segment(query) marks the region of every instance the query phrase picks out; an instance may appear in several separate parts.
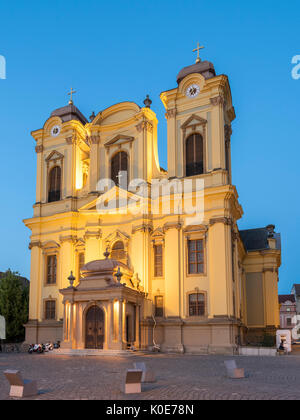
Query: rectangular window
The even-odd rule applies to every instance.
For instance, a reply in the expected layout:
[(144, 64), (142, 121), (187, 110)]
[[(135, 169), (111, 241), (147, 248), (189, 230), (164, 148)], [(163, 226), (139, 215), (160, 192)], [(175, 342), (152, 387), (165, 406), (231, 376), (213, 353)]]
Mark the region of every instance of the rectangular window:
[(291, 318), (287, 318), (287, 326), (290, 327), (292, 325)]
[(155, 317), (163, 317), (163, 296), (155, 296)]
[(55, 320), (56, 318), (56, 301), (52, 300), (50, 300), (45, 302), (45, 319), (48, 320)]
[(160, 245), (154, 245), (154, 276), (157, 277), (162, 277), (163, 275), (163, 247), (160, 243)]
[(204, 316), (205, 314), (205, 297), (203, 293), (195, 293), (189, 295), (189, 316)]
[(204, 240), (189, 240), (188, 243), (188, 270), (189, 274), (195, 274), (204, 273)]
[(57, 259), (56, 255), (52, 255), (47, 257), (47, 285), (56, 284), (57, 263)]

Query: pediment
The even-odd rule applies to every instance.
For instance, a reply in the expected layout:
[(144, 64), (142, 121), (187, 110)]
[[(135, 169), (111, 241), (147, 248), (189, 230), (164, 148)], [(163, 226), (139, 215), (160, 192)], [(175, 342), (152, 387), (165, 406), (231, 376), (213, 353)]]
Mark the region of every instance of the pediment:
[(184, 122), (181, 127), (183, 129), (185, 129), (192, 126), (205, 125), (207, 124), (207, 120), (206, 120), (201, 117), (194, 114), (192, 116), (187, 119), (188, 120)]
[(121, 145), (126, 143), (131, 142), (134, 140), (134, 137), (129, 136), (125, 135), (119, 134), (107, 142), (106, 142), (104, 146), (107, 147), (114, 145)]
[(57, 151), (55, 149), (54, 152), (53, 150), (47, 158), (46, 157), (46, 162), (48, 162), (54, 160), (60, 160), (64, 159), (64, 155), (63, 155)]
[(154, 239), (159, 239), (164, 238), (164, 233), (162, 228), (158, 228), (156, 229), (152, 232), (151, 237)]
[(119, 240), (121, 240), (126, 243), (129, 239), (129, 236), (119, 230), (116, 230), (116, 231), (112, 233), (105, 238), (105, 242), (110, 244), (115, 242)]
[(140, 201), (144, 206), (144, 197), (132, 193), (117, 186), (115, 186), (103, 194), (102, 194), (96, 199), (79, 209), (79, 212), (96, 212), (100, 214), (114, 214), (118, 213), (125, 214), (129, 211), (131, 206), (136, 206)]

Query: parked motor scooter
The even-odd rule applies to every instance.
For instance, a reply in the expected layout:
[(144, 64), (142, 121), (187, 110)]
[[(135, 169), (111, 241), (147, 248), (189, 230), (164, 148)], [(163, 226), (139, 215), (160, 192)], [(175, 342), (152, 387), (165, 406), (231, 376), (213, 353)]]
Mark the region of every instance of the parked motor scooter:
[(47, 344), (43, 344), (42, 347), (44, 351), (44, 352), (48, 352), (53, 350), (54, 346), (52, 343), (45, 343)]
[(60, 341), (57, 341), (57, 342), (53, 344), (53, 348), (55, 349), (59, 349), (60, 347)]
[(40, 344), (32, 344), (29, 349), (28, 352), (29, 354), (36, 353), (40, 354), (44, 352), (42, 345)]

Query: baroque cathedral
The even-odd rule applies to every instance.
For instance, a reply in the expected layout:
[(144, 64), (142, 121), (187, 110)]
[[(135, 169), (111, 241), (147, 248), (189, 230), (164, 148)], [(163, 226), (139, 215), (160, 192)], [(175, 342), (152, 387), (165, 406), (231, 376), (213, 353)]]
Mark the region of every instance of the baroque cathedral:
[[(209, 353), (233, 353), (239, 345), (261, 341), (265, 334), (273, 334), (279, 325), (278, 294), (278, 272), (281, 262), (281, 241), (274, 225), (250, 230), (239, 230), (237, 223), (243, 214), (236, 187), (232, 184), (231, 167), (231, 133), (235, 114), (228, 77), (216, 74), (213, 63), (199, 60), (199, 48), (197, 62), (179, 71), (175, 88), (164, 92), (159, 96), (166, 110), (167, 129), (168, 169), (160, 168), (157, 143), (157, 119), (148, 96), (141, 107), (133, 102), (118, 103), (87, 119), (73, 103), (72, 96), (68, 106), (54, 110), (41, 129), (31, 132), (36, 142), (37, 164), (36, 199), (32, 218), (23, 221), (31, 231), (30, 315), (26, 328), (26, 342), (33, 343), (61, 340), (63, 348), (78, 350), (89, 349), (123, 351), (132, 348), (144, 350), (159, 349), (164, 352)], [(169, 211), (163, 211), (166, 195), (152, 195), (153, 185), (175, 185), (189, 181), (188, 197), (194, 202), (197, 181), (202, 185), (202, 218), (191, 218), (178, 203), (183, 191), (169, 187)]]

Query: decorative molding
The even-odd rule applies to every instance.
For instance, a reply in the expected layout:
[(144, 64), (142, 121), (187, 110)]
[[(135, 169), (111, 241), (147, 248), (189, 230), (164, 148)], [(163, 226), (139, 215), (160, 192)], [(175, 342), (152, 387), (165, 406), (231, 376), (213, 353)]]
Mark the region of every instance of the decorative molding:
[(42, 153), (44, 149), (43, 145), (37, 145), (35, 148), (36, 153)]
[(73, 235), (69, 235), (65, 236), (61, 236), (59, 237), (60, 243), (68, 242), (75, 243), (76, 243), (77, 240), (77, 236)]
[(193, 114), (181, 125), (181, 129), (184, 130), (185, 130), (189, 127), (191, 127), (195, 128), (200, 125), (203, 126), (204, 126), (207, 124), (207, 120), (206, 120), (203, 118), (194, 114)]
[(224, 99), (223, 97), (219, 95), (219, 96), (212, 98), (210, 98), (210, 101), (213, 106), (223, 105), (224, 103)]
[(169, 230), (170, 229), (174, 229), (181, 230), (182, 228), (182, 224), (179, 222), (167, 222), (169, 223), (165, 223), (164, 228), (163, 226), (164, 232), (165, 232)]
[(199, 232), (201, 233), (209, 231), (208, 230), (208, 226), (204, 225), (187, 225), (183, 230), (184, 233), (188, 233)]
[(218, 218), (214, 218), (210, 219), (209, 223), (210, 225), (211, 226), (212, 226), (217, 223), (222, 223), (226, 225), (232, 225), (232, 223), (233, 223), (231, 218), (225, 217), (220, 217)]
[(230, 142), (232, 133), (232, 130), (231, 125), (226, 124), (224, 128), (225, 136), (225, 140), (226, 142)]
[(175, 108), (171, 108), (173, 109), (168, 109), (165, 114), (165, 115), (167, 119), (171, 118), (175, 118), (177, 114), (177, 109)]
[(64, 159), (64, 155), (63, 155), (57, 151), (55, 149), (54, 152), (53, 150), (45, 160), (49, 163), (49, 161), (50, 161), (54, 160), (52, 161), (62, 160)]
[(164, 235), (163, 228), (157, 228), (151, 233), (151, 237), (155, 239), (156, 238), (160, 238), (164, 237)]
[(98, 145), (100, 142), (100, 136), (98, 135), (93, 135), (95, 136), (90, 136), (88, 139), (89, 144), (91, 144)]
[(227, 115), (230, 121), (231, 121), (235, 120), (236, 116), (234, 107), (232, 107), (228, 110), (227, 111)]
[(137, 226), (133, 226), (132, 229), (132, 234), (134, 234), (138, 232), (147, 232), (147, 230), (150, 234), (153, 230), (153, 226), (149, 223), (149, 224), (144, 223), (144, 224)]
[(236, 231), (232, 230), (232, 240), (235, 241), (239, 239), (240, 237), (239, 232), (234, 232)]
[(87, 230), (84, 235), (84, 240), (86, 241), (88, 239), (92, 238), (101, 239), (102, 237), (102, 233), (101, 229), (96, 229), (98, 230), (92, 231)]
[(66, 142), (68, 145), (72, 145), (77, 143), (77, 140), (76, 135), (74, 135), (66, 138)]
[(147, 132), (153, 133), (153, 127), (152, 123), (151, 123), (148, 121), (143, 121), (139, 123), (136, 127), (136, 128), (139, 133), (143, 131), (144, 130), (149, 131)]
[(33, 242), (30, 242), (29, 247), (30, 251), (33, 247), (35, 247), (41, 248), (42, 245), (40, 241), (32, 241)]
[(269, 272), (273, 272), (271, 273), (275, 272), (275, 269), (272, 267), (265, 267), (267, 268), (263, 268), (262, 272), (264, 273)]
[(118, 230), (116, 230), (116, 231), (112, 233), (105, 238), (106, 246), (110, 246), (110, 247), (116, 242), (120, 240), (124, 242), (126, 247), (127, 247), (130, 237), (127, 235)]
[(136, 128), (139, 133), (143, 131), (143, 122), (139, 123), (137, 126), (136, 124)]
[(125, 135), (119, 134), (112, 139), (103, 145), (106, 147), (106, 148), (112, 146), (117, 146), (121, 147), (122, 144), (131, 143), (134, 141), (134, 137)]

